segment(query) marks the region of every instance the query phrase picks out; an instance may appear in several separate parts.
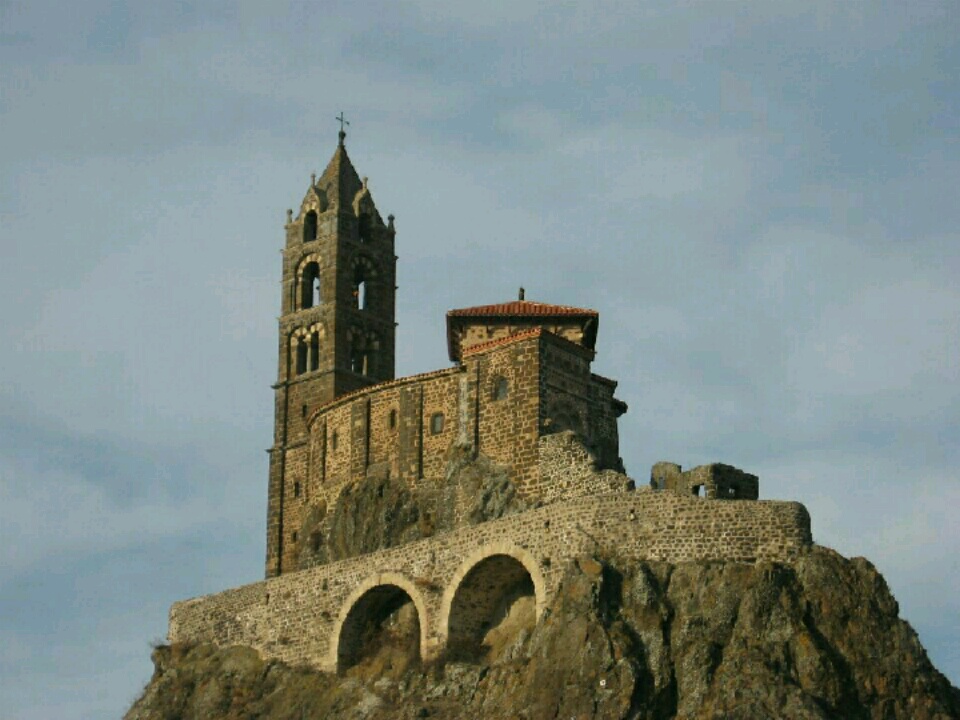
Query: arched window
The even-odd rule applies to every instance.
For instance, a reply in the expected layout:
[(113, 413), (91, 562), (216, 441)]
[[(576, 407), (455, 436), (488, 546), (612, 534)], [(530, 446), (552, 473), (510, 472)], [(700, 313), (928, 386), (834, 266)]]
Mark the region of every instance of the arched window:
[(370, 376), (375, 374), (377, 354), (379, 343), (375, 334), (371, 333), (364, 335), (360, 330), (354, 330), (350, 335), (349, 353), (350, 371), (361, 375)]
[(353, 289), (353, 297), (356, 308), (363, 310), (369, 308), (368, 282), (370, 274), (367, 262), (359, 262), (354, 266)]
[(313, 210), (309, 210), (304, 217), (303, 230), (303, 242), (309, 242), (315, 240), (317, 236), (317, 213)]
[(505, 377), (501, 376), (495, 380), (493, 389), (492, 400), (502, 400), (508, 398), (509, 389), (509, 385), (508, 381)]
[(389, 415), (389, 429), (395, 429), (397, 425), (397, 409), (391, 409)]
[(310, 337), (309, 360), (309, 371), (315, 371), (319, 369), (319, 332), (313, 332)]
[(431, 434), (440, 434), (444, 428), (444, 414), (439, 412), (431, 415), (430, 428)]
[(301, 277), (301, 309), (305, 309), (313, 307), (319, 304), (320, 300), (320, 271), (319, 264), (314, 261), (308, 263), (303, 269)]
[(367, 284), (365, 280), (361, 280), (357, 286), (357, 304), (359, 309), (362, 310), (367, 307)]
[(308, 345), (304, 337), (298, 337), (296, 341), (295, 375), (299, 375), (307, 372), (308, 367), (307, 363), (308, 357)]

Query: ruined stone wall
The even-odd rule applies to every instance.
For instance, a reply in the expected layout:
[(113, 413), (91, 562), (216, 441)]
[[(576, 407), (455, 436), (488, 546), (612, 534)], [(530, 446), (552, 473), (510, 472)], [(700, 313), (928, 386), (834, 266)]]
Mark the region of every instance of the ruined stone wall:
[(791, 562), (812, 542), (808, 512), (795, 502), (747, 501), (714, 502), (670, 492), (643, 490), (577, 498), (371, 554), (270, 579), (214, 595), (176, 603), (170, 611), (170, 642), (212, 642), (220, 645), (241, 644), (257, 648), (265, 657), (332, 670), (336, 669), (338, 632), (350, 609), (368, 590), (385, 584), (399, 587), (413, 599), (421, 621), (421, 655), (430, 658), (443, 650), (451, 622), (450, 609), (460, 582), (474, 565), (494, 555), (509, 555), (523, 565), (534, 583), (538, 614), (553, 595), (565, 560), (587, 553), (672, 562), (716, 560), (750, 563), (760, 560)]
[(759, 497), (759, 477), (743, 471), (735, 467), (720, 463), (714, 463), (698, 466), (683, 472), (681, 466), (671, 462), (662, 461), (652, 465), (650, 487), (677, 492), (681, 494), (701, 495), (710, 499), (741, 499), (754, 500)]

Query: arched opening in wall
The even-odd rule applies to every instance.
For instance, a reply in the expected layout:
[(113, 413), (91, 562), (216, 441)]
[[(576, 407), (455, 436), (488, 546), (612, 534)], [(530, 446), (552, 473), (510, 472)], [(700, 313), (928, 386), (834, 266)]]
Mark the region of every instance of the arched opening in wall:
[(699, 497), (704, 497), (704, 489), (703, 485), (694, 485), (691, 489), (693, 495)]
[(349, 337), (349, 360), (350, 370), (355, 373), (366, 376), (371, 376), (375, 374), (376, 368), (377, 352), (379, 348), (379, 341), (375, 333), (364, 334), (359, 330), (353, 330)]
[(352, 299), (356, 308), (362, 310), (373, 309), (376, 301), (374, 282), (377, 275), (374, 264), (370, 258), (364, 255), (360, 255), (354, 260), (352, 272)]
[(476, 564), (464, 577), (456, 591), (451, 604), (448, 623), (448, 655), (451, 659), (464, 661), (494, 663), (513, 659), (531, 633), (536, 621), (536, 603), (534, 582), (530, 574), (522, 563), (509, 555), (497, 554), (488, 557)]
[(320, 270), (318, 262), (309, 262), (303, 269), (301, 276), (301, 309), (305, 309), (313, 307), (320, 303)]
[(356, 291), (357, 303), (358, 309), (363, 310), (367, 308), (367, 283), (365, 280), (361, 280), (357, 285)]
[(509, 393), (509, 384), (507, 378), (500, 376), (496, 380), (494, 384), (492, 396), (492, 400), (502, 400), (507, 398)]
[(371, 274), (367, 263), (360, 261), (354, 266), (352, 295), (356, 309), (364, 310), (370, 307), (369, 285), (369, 281)]
[(309, 364), (309, 371), (315, 371), (319, 369), (319, 332), (313, 332), (310, 337)]
[(303, 337), (298, 337), (296, 341), (295, 375), (299, 375), (307, 372), (308, 350), (308, 345)]
[(313, 209), (307, 212), (304, 218), (303, 229), (303, 238), (304, 242), (309, 242), (315, 240), (317, 236), (317, 214)]
[(365, 593), (354, 603), (341, 627), (337, 648), (337, 671), (348, 675), (373, 678), (388, 677), (398, 678), (412, 665), (420, 661), (420, 620), (418, 610), (409, 594), (399, 586), (387, 584), (374, 587)]

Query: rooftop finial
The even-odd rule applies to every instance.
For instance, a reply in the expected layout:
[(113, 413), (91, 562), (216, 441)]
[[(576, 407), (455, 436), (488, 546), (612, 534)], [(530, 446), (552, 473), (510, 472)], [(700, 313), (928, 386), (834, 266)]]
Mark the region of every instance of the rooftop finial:
[(524, 301), (525, 299), (525, 289), (522, 287), (519, 288), (518, 299), (520, 301)]
[(342, 110), (339, 115), (335, 119), (340, 122), (339, 141), (339, 145), (343, 146), (346, 135), (344, 127), (350, 124), (345, 118)]

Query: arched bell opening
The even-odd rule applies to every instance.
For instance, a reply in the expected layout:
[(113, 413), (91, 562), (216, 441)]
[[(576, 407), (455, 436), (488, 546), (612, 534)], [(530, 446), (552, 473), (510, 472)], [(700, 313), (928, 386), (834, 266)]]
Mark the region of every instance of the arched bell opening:
[(301, 294), (301, 301), (300, 305), (301, 309), (306, 309), (320, 305), (321, 298), (320, 268), (317, 262), (313, 261), (306, 264), (303, 269), (300, 282)]
[(378, 352), (381, 345), (376, 334), (372, 332), (366, 333), (358, 329), (352, 329), (349, 338), (348, 351), (349, 369), (356, 374), (371, 377), (376, 375), (377, 369)]
[(410, 667), (420, 662), (421, 620), (417, 606), (408, 592), (397, 585), (385, 584), (370, 588), (353, 604), (341, 626), (337, 646), (337, 673), (377, 677), (399, 677)]
[(308, 211), (304, 217), (303, 226), (303, 242), (311, 242), (317, 238), (318, 222), (317, 213), (313, 210)]
[(463, 578), (457, 588), (450, 606), (447, 631), (447, 654), (449, 658), (462, 661), (492, 663), (512, 659), (521, 648), (536, 624), (537, 594), (533, 577), (523, 563), (510, 555), (496, 554), (479, 561)]

